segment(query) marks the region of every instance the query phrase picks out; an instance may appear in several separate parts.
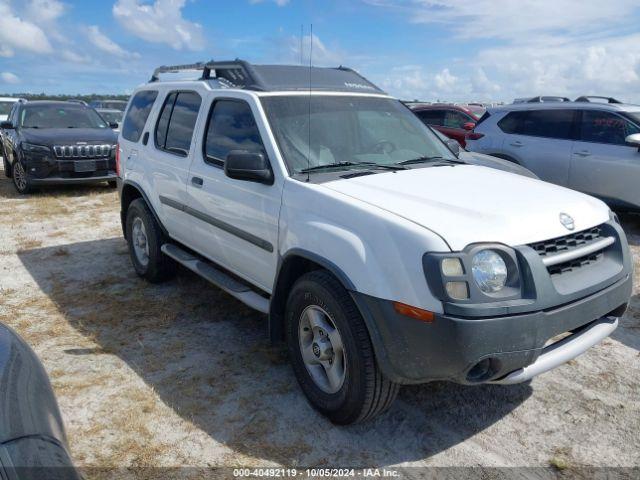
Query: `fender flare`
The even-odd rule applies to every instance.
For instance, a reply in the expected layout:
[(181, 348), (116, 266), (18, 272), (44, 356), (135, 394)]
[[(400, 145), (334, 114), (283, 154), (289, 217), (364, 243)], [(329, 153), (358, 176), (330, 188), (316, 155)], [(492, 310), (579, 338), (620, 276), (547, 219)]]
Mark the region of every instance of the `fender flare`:
[[(284, 310), (289, 290), (286, 286), (289, 280), (283, 278), (284, 267), (292, 257), (302, 258), (322, 267), (335, 276), (345, 289), (351, 292), (355, 290), (355, 285), (341, 268), (331, 261), (313, 252), (300, 248), (294, 247), (286, 252), (284, 255), (279, 255), (276, 275), (274, 281), (268, 319), (268, 327), (270, 338), (273, 343), (277, 343), (282, 340), (284, 333)], [(280, 284), (285, 281), (284, 285)]]
[(126, 212), (123, 208), (122, 201), (122, 191), (124, 191), (124, 187), (129, 186), (135, 189), (140, 195), (147, 205), (158, 225), (159, 225), (162, 232), (166, 237), (170, 237), (169, 236), (168, 232), (162, 223), (158, 215), (149, 199), (147, 195), (139, 184), (133, 181), (129, 180), (125, 180), (122, 185), (121, 194), (121, 223), (124, 237), (126, 238)]

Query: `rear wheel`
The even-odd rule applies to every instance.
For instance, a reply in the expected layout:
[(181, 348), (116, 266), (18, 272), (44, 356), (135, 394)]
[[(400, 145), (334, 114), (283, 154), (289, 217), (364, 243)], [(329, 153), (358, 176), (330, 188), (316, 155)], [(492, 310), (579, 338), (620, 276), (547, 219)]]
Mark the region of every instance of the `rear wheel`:
[(17, 191), (21, 194), (26, 194), (31, 191), (31, 187), (25, 168), (19, 160), (15, 160), (13, 164), (12, 172), (11, 172), (13, 180), (14, 185)]
[(339, 282), (328, 272), (320, 270), (306, 274), (296, 282), (288, 298), (286, 313), (288, 347), (294, 371), (301, 387), (313, 407), (337, 424), (350, 424), (366, 421), (385, 411), (397, 396), (399, 386), (383, 376), (376, 362), (372, 344), (364, 321), (349, 294)]
[(131, 260), (138, 275), (156, 284), (171, 277), (175, 272), (175, 263), (161, 252), (161, 247), (166, 241), (160, 227), (152, 214), (143, 199), (136, 199), (128, 206), (126, 221), (126, 232)]

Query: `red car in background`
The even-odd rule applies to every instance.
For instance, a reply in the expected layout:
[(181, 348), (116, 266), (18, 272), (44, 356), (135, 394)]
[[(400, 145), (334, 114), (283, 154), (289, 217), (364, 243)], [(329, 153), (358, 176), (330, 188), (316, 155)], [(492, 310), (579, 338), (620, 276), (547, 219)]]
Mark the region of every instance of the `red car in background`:
[(457, 140), (463, 148), (466, 146), (465, 138), (470, 131), (474, 128), (476, 123), (487, 110), (483, 107), (474, 105), (428, 104), (413, 103), (408, 105), (411, 110), (416, 114), (421, 121), (439, 131), (448, 137)]

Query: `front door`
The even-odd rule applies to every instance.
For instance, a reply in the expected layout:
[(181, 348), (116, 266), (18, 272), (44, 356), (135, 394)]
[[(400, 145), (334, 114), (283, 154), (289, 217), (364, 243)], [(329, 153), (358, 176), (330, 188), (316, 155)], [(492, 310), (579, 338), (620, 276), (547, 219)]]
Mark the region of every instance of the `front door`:
[(267, 155), (262, 138), (266, 138), (266, 132), (255, 120), (259, 113), (241, 94), (214, 98), (210, 106), (207, 122), (200, 140), (202, 145), (193, 161), (187, 185), (189, 200), (189, 212), (198, 219), (200, 229), (208, 232), (194, 248), (204, 255), (266, 291), (271, 291), (277, 264), (278, 219), (282, 192), (282, 180), (277, 174), (273, 186), (230, 178), (225, 175), (224, 163), (230, 151), (239, 150)]
[(579, 140), (575, 142), (572, 151), (570, 182), (569, 187), (602, 198), (614, 206), (640, 208), (640, 153), (637, 146), (626, 144), (625, 139), (629, 134), (640, 133), (640, 128), (625, 118), (613, 112), (594, 110), (584, 110), (582, 114)]

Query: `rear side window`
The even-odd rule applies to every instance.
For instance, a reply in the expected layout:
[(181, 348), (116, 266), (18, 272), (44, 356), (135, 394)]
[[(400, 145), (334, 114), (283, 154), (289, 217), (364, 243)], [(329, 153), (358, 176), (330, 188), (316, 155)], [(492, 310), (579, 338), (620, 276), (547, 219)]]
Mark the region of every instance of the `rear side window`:
[(125, 139), (136, 143), (140, 138), (144, 129), (147, 120), (158, 93), (157, 91), (147, 90), (139, 92), (133, 97), (122, 126), (122, 135)]
[(625, 139), (628, 135), (640, 133), (640, 129), (630, 122), (622, 117), (612, 113), (602, 111), (590, 110), (584, 110), (582, 116), (580, 139), (583, 141), (619, 145), (626, 145)]
[(420, 111), (414, 112), (422, 122), (428, 125), (442, 126), (444, 122), (445, 112), (442, 110), (424, 110)]
[(571, 139), (575, 111), (566, 109), (557, 109), (552, 110), (533, 110), (528, 112), (524, 119), (519, 133), (525, 135), (558, 139)]
[(245, 101), (225, 99), (215, 101), (212, 107), (208, 123), (204, 144), (204, 153), (206, 162), (218, 165), (223, 165), (229, 152), (233, 150), (240, 150), (252, 153), (265, 153), (264, 147), (261, 138), (255, 119), (249, 105)]
[(174, 92), (167, 96), (161, 112), (156, 126), (155, 137), (156, 147), (171, 153), (182, 156), (187, 156), (190, 150), (193, 133), (197, 119), (201, 103), (201, 98), (196, 92)]

